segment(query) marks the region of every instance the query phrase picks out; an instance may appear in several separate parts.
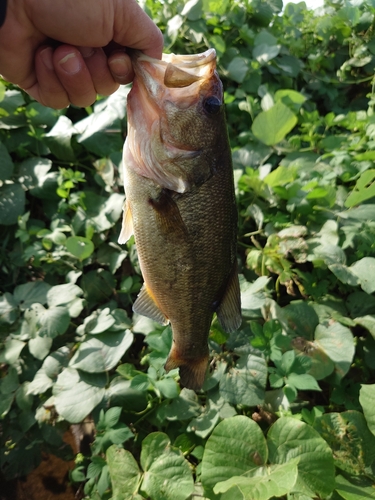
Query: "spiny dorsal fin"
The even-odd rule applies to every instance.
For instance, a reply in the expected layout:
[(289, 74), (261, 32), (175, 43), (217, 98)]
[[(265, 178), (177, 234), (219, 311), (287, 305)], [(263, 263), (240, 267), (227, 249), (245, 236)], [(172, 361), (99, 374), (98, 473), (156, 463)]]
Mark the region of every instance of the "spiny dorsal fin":
[(126, 200), (124, 204), (123, 211), (123, 216), (122, 227), (120, 235), (118, 239), (118, 243), (121, 244), (125, 244), (133, 234), (133, 226), (132, 217), (128, 201)]
[(237, 262), (235, 261), (232, 268), (224, 294), (216, 311), (218, 319), (223, 329), (228, 333), (234, 332), (238, 329), (242, 322), (241, 311), (241, 307), (240, 290), (237, 269)]
[(146, 284), (144, 284), (133, 306), (133, 311), (138, 313), (151, 319), (163, 325), (167, 325), (169, 322), (168, 318), (165, 316), (156, 304), (151, 295), (148, 289)]

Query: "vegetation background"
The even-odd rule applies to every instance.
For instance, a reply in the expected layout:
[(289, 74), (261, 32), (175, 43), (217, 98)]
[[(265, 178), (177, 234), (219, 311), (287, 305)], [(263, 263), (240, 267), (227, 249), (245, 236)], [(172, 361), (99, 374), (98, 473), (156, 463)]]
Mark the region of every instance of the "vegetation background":
[(133, 313), (131, 306), (142, 284), (134, 241), (121, 248), (117, 243), (124, 197), (121, 176), (121, 152), (126, 132), (126, 87), (86, 109), (71, 108), (61, 111), (45, 108), (8, 83), (0, 82), (0, 418), (0, 458), (2, 481), (29, 474), (38, 464), (44, 451), (69, 458), (62, 441), (63, 430), (90, 414), (96, 425), (95, 439), (89, 451), (77, 455), (71, 479), (90, 500), (184, 500), (189, 498), (265, 500), (281, 496), (290, 500), (375, 498), (375, 79), (375, 0), (327, 0), (319, 14), (306, 10), (304, 3), (283, 5), (281, 0), (167, 0), (160, 2), (145, 0), (144, 7), (164, 32), (166, 52), (196, 53), (215, 46), (219, 71), (223, 81), (240, 219), (238, 243), (243, 312), (243, 327), (233, 335), (225, 334), (214, 319), (209, 341), (212, 358), (210, 373), (201, 392), (179, 390), (177, 369), (167, 374), (162, 369), (171, 344), (171, 330)]

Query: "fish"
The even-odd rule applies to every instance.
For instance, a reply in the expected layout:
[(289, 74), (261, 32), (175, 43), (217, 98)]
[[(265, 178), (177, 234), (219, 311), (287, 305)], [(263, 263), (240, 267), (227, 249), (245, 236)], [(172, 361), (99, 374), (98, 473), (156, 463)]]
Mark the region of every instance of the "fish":
[(128, 130), (123, 153), (125, 201), (119, 244), (125, 244), (133, 233), (144, 283), (133, 305), (133, 311), (172, 328), (172, 346), (165, 365), (166, 372), (179, 367), (180, 386), (198, 391), (202, 388), (208, 368), (209, 355), (208, 338), (214, 313), (223, 329), (228, 333), (236, 331), (241, 324), (241, 308), (237, 261), (237, 230), (238, 218), (234, 187), (232, 161), (225, 116), (223, 86), (216, 70), (216, 54), (213, 48), (202, 53), (190, 55), (163, 54), (162, 60), (154, 59), (138, 51), (130, 51), (135, 77), (127, 102)]

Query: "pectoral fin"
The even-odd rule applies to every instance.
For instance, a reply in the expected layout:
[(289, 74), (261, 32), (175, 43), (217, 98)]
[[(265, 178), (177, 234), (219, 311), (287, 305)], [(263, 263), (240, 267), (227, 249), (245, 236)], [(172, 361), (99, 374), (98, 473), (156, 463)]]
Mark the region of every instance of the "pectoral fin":
[(182, 218), (177, 204), (173, 197), (172, 193), (169, 190), (163, 189), (158, 197), (158, 198), (149, 200), (150, 205), (154, 208), (158, 228), (161, 234), (170, 240), (176, 238), (180, 241), (188, 236), (188, 230)]
[(136, 300), (133, 305), (133, 311), (137, 313), (147, 317), (163, 325), (168, 325), (169, 321), (159, 308), (152, 297), (152, 296), (148, 289), (146, 284), (144, 284)]
[(218, 319), (223, 329), (228, 333), (234, 332), (238, 329), (242, 321), (241, 310), (240, 290), (237, 269), (237, 262), (234, 262), (224, 294), (216, 311)]
[(132, 217), (128, 201), (125, 201), (125, 203), (123, 209), (123, 219), (121, 232), (118, 241), (119, 244), (125, 244), (133, 234), (133, 224)]

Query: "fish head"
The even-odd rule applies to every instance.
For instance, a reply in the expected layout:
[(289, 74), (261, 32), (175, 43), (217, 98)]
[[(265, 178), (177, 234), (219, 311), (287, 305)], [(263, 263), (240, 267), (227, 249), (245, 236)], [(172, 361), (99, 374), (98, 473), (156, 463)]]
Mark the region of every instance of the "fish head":
[(182, 193), (189, 190), (193, 185), (200, 185), (213, 175), (215, 168), (215, 159), (227, 141), (222, 84), (216, 70), (216, 54), (214, 49), (210, 49), (203, 53), (194, 55), (185, 55), (163, 54), (162, 60), (157, 60), (136, 51), (131, 54), (135, 75), (133, 87), (128, 97), (128, 137), (125, 149), (125, 161), (129, 161), (141, 176), (152, 178), (159, 186)]

